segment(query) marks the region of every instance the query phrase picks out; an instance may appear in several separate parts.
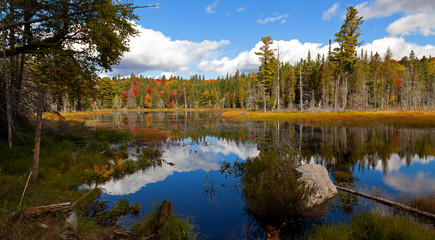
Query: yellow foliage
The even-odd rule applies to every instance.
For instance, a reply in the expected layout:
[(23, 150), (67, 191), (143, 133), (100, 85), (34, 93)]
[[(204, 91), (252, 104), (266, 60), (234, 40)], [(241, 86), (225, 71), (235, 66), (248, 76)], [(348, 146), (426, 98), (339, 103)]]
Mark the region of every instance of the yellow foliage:
[(151, 107), (151, 98), (150, 94), (147, 94), (145, 98), (144, 105), (144, 107), (149, 108)]
[(92, 174), (97, 180), (98, 181), (103, 181), (108, 180), (113, 173), (113, 171), (111, 170), (109, 165), (105, 164), (95, 164), (93, 168)]
[(151, 121), (150, 115), (152, 115), (150, 113), (146, 113), (145, 116), (145, 120), (148, 127), (150, 127), (152, 122)]
[(120, 157), (118, 157), (114, 160), (113, 169), (116, 172), (123, 172), (127, 170), (128, 166), (125, 164), (124, 163), (122, 158)]

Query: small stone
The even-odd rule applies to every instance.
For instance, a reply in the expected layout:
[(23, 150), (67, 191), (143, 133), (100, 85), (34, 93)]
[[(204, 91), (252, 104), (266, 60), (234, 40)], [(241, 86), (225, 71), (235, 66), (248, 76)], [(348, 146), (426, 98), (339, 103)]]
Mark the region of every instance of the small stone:
[(67, 226), (71, 227), (74, 230), (76, 230), (78, 226), (77, 219), (77, 213), (75, 211), (71, 211), (68, 217), (65, 222)]
[(43, 228), (48, 229), (49, 227), (49, 226), (43, 223), (40, 223), (39, 226), (41, 226)]

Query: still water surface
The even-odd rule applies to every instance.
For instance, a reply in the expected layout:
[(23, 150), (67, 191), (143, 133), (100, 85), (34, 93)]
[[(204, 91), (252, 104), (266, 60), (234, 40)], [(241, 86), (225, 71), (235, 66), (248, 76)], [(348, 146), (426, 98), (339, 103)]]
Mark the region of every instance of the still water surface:
[[(391, 212), (388, 207), (362, 198), (341, 194), (332, 203), (327, 214), (321, 218), (310, 221), (306, 220), (283, 226), (283, 220), (269, 219), (259, 219), (245, 211), (243, 196), (238, 178), (220, 173), (221, 162), (231, 162), (257, 156), (262, 151), (273, 149), (280, 151), (294, 150), (300, 157), (300, 164), (315, 163), (324, 165), (328, 170), (333, 181), (340, 174), (351, 176), (347, 184), (362, 191), (378, 194), (382, 197), (398, 202), (406, 202), (416, 196), (429, 196), (435, 192), (435, 129), (409, 129), (380, 126), (354, 128), (336, 127), (316, 127), (304, 126), (283, 122), (261, 122), (251, 121), (235, 122), (220, 118), (217, 112), (114, 112), (111, 116), (93, 117), (96, 122), (111, 121), (118, 127), (135, 132), (140, 128), (151, 129), (161, 129), (176, 139), (163, 145), (163, 166), (139, 171), (120, 180), (112, 180), (102, 185), (103, 193), (99, 199), (114, 202), (122, 198), (128, 199), (131, 204), (138, 202), (143, 206), (143, 215), (150, 211), (154, 205), (164, 200), (172, 201), (178, 215), (189, 218), (197, 227), (201, 238), (214, 239), (238, 239), (263, 237), (267, 226), (271, 225), (280, 230), (281, 235), (293, 236), (300, 234), (315, 225), (327, 222), (340, 222), (348, 220), (354, 213), (369, 209), (386, 213)], [(138, 218), (124, 217), (117, 222), (127, 228)], [(134, 153), (129, 157), (134, 159)]]

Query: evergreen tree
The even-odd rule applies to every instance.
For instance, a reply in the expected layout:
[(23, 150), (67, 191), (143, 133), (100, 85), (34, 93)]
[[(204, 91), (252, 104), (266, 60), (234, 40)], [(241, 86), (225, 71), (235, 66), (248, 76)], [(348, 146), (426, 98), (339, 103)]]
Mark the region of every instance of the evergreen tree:
[(258, 82), (261, 86), (260, 88), (264, 91), (263, 94), (264, 101), (265, 103), (267, 98), (272, 92), (273, 83), (276, 81), (277, 61), (274, 56), (273, 49), (270, 48), (273, 43), (271, 36), (267, 36), (262, 38), (263, 45), (264, 46), (260, 47), (261, 52), (255, 52), (259, 57), (261, 64), (259, 68), (259, 82)]
[[(335, 37), (334, 41), (338, 43), (339, 47), (334, 49), (333, 55), (333, 59), (338, 63), (338, 73), (336, 81), (336, 95), (339, 88), (338, 87), (340, 84), (342, 73), (344, 73), (344, 79), (342, 84), (342, 107), (345, 108), (347, 107), (348, 90), (348, 81), (349, 73), (353, 71), (356, 65), (356, 48), (363, 43), (358, 41), (358, 37), (362, 35), (360, 27), (364, 20), (356, 14), (358, 14), (357, 8), (351, 6), (347, 8), (346, 18), (344, 23), (341, 27), (339, 32), (335, 34), (336, 39)], [(335, 105), (338, 105), (336, 96), (336, 101)]]

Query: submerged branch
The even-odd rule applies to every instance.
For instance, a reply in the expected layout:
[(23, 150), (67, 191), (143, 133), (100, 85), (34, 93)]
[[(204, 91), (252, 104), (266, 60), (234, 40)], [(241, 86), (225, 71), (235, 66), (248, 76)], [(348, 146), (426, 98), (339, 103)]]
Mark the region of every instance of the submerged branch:
[(337, 189), (344, 191), (361, 196), (370, 199), (383, 203), (387, 205), (401, 208), (411, 212), (413, 212), (432, 219), (434, 220), (435, 218), (435, 214), (420, 210), (389, 200), (383, 198), (360, 192), (350, 189), (339, 186), (336, 186)]

